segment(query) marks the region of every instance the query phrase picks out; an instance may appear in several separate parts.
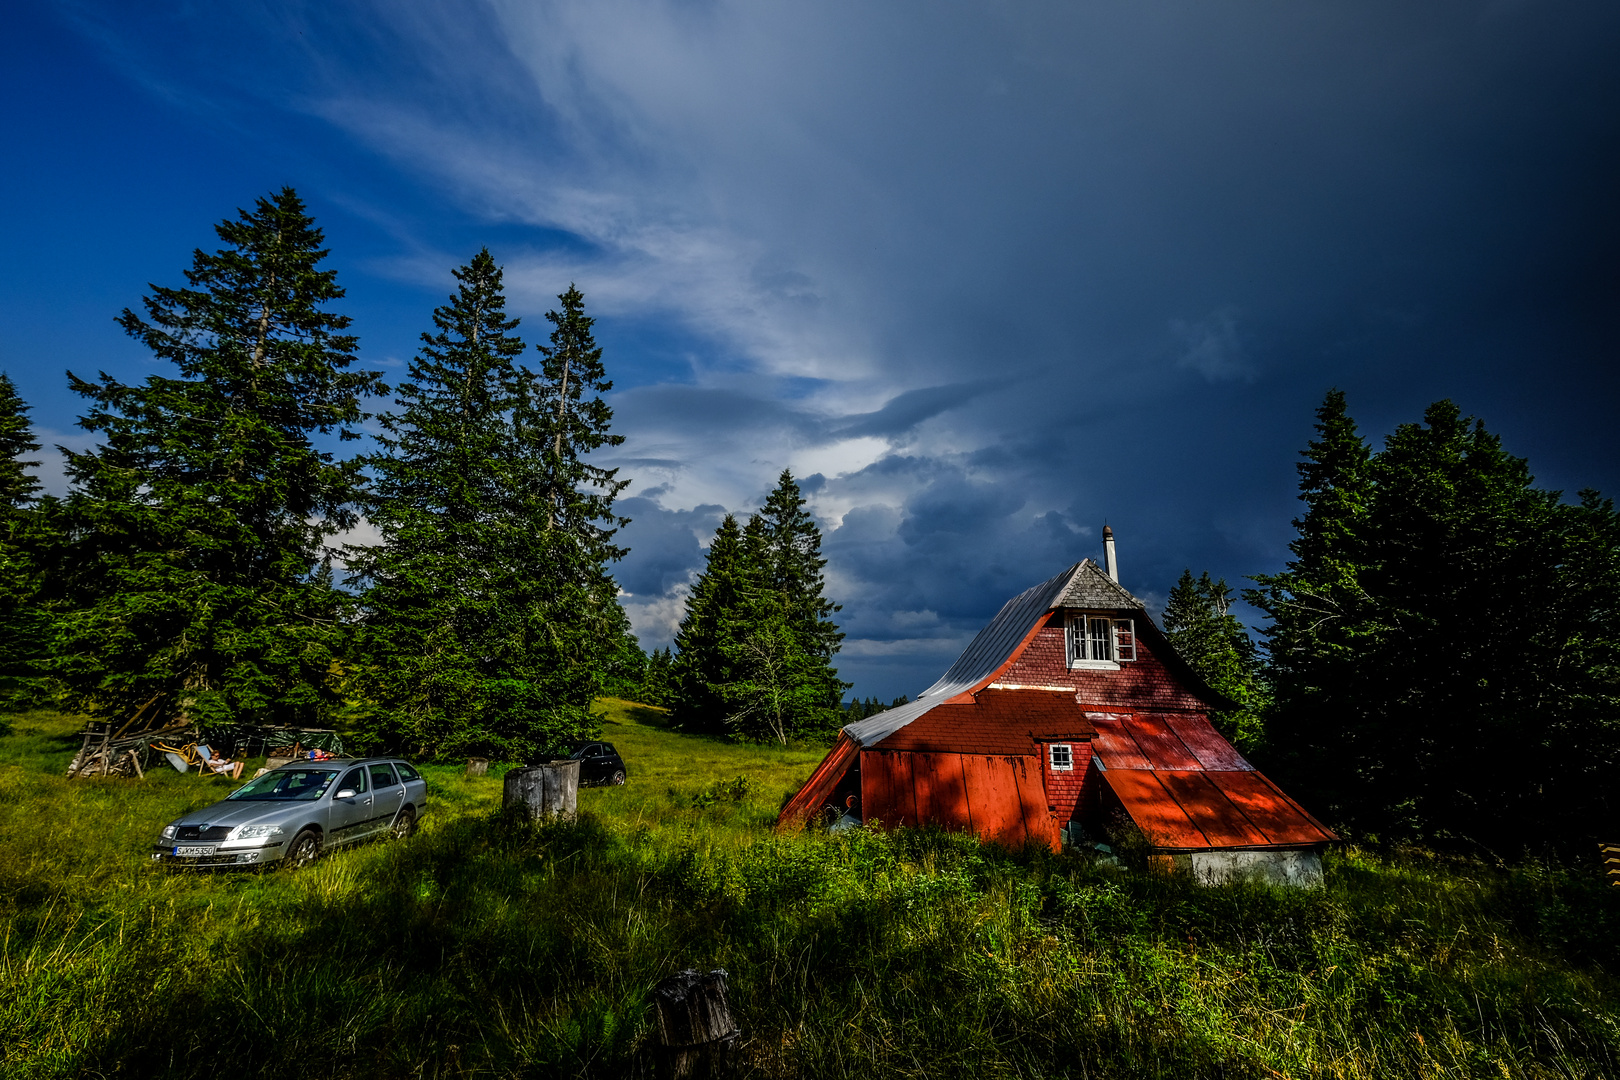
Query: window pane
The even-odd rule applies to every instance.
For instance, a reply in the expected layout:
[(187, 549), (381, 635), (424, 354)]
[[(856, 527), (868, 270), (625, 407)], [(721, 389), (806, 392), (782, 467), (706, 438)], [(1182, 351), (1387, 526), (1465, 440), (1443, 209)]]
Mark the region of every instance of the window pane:
[(1091, 617), (1087, 619), (1090, 639), (1090, 658), (1094, 660), (1113, 660), (1113, 654), (1109, 619)]

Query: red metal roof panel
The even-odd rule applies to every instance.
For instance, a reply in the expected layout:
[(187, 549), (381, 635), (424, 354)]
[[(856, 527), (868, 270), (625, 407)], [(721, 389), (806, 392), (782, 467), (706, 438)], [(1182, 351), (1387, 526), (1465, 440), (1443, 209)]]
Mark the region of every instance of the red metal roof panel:
[(819, 812), (859, 753), (859, 745), (841, 732), (834, 747), (779, 815), (778, 826), (783, 826), (797, 820), (802, 820)]
[(1200, 762), (1169, 727), (1163, 714), (1138, 713), (1126, 718), (1123, 724), (1156, 770), (1196, 770), (1201, 768)]
[(1231, 744), (1213, 728), (1206, 716), (1202, 713), (1163, 714), (1169, 727), (1206, 770), (1249, 771), (1253, 768)]
[(1316, 844), (1337, 840), (1336, 835), (1323, 827), (1257, 771), (1222, 771), (1205, 774), (1245, 816), (1247, 820), (1265, 834), (1272, 845)]
[(1214, 846), (1160, 782), (1155, 772), (1146, 770), (1109, 769), (1102, 775), (1139, 830), (1155, 846), (1167, 848), (1206, 848)]
[(1160, 770), (1155, 774), (1160, 783), (1174, 796), (1183, 810), (1214, 847), (1248, 847), (1269, 845), (1272, 840), (1251, 823), (1240, 809), (1232, 803), (1212, 781), (1209, 774), (1201, 770), (1187, 771)]
[(1127, 717), (1123, 714), (1115, 714), (1089, 712), (1085, 715), (1098, 732), (1093, 742), (1094, 756), (1106, 770), (1125, 769), (1152, 769), (1152, 763), (1132, 736), (1125, 723)]

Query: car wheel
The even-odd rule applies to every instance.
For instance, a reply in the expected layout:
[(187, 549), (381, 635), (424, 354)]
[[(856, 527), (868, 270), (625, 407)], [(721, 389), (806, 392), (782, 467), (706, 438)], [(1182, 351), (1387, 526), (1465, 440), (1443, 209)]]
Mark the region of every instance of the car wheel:
[(416, 825), (416, 815), (414, 809), (406, 806), (398, 815), (392, 827), (392, 839), (401, 840), (406, 839), (414, 833)]
[(626, 773), (622, 770), (616, 770), (612, 775), (610, 782), (613, 786), (623, 786), (626, 781)]
[(287, 869), (296, 870), (307, 866), (318, 858), (322, 847), (320, 835), (314, 829), (305, 829), (297, 834), (291, 842), (282, 862)]

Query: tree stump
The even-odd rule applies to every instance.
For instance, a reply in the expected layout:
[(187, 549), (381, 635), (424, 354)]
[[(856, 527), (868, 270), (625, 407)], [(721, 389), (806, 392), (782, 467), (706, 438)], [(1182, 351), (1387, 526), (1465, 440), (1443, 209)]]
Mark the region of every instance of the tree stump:
[(726, 993), (727, 972), (723, 969), (714, 969), (705, 974), (692, 970), (684, 970), (663, 980), (654, 987), (653, 996), (657, 1008), (659, 1044), (657, 1059), (658, 1074), (676, 1080), (726, 1076), (736, 1070), (732, 1052), (740, 1032), (730, 1013)]
[(465, 776), (469, 778), (486, 776), (489, 766), (489, 759), (479, 757), (469, 758), (466, 768)]
[(515, 768), (505, 773), (503, 788), (503, 806), (506, 810), (520, 812), (532, 820), (560, 814), (572, 817), (576, 811), (580, 761), (571, 759), (525, 768)]

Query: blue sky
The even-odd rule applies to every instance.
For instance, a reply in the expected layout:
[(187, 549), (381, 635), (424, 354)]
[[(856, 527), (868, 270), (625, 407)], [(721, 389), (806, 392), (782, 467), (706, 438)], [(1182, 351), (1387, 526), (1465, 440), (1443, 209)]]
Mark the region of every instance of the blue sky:
[(623, 599), (647, 647), (666, 643), (718, 517), (755, 508), (784, 466), (804, 478), (825, 533), (830, 587), (849, 635), (839, 666), (859, 696), (913, 694), (933, 679), (1006, 597), (1097, 550), (1104, 521), (1117, 531), (1124, 584), (1160, 600), (1184, 566), (1236, 580), (1281, 566), (1295, 509), (1295, 461), (1324, 391), (1341, 386), (1365, 431), (1378, 436), (1444, 396), (1484, 419), (1549, 487), (1620, 489), (1616, 328), (1620, 227), (1620, 9), (1607, 2), (1345, 2), (781, 3), (620, 1), (15, 4), (0, 44), (5, 152), (0, 158), (0, 365), (20, 386), (46, 443), (80, 443), (64, 370), (137, 379), (155, 368), (112, 320), (153, 282), (172, 285), (219, 220), (283, 183), (296, 186), (325, 230), (366, 364), (397, 374), (461, 263), (486, 244), (506, 268), (512, 306), (535, 341), (556, 293), (577, 281), (607, 351), (627, 491)]

